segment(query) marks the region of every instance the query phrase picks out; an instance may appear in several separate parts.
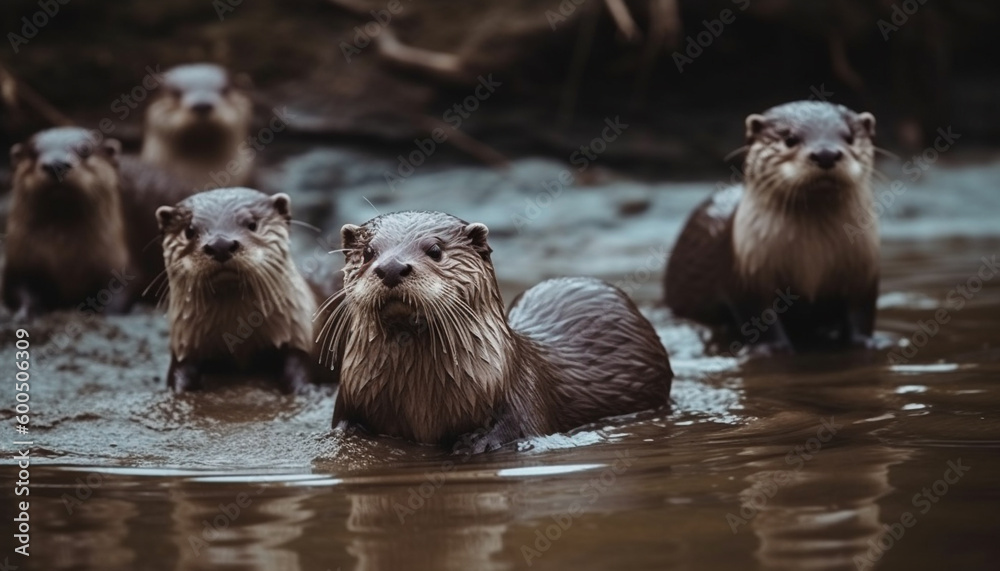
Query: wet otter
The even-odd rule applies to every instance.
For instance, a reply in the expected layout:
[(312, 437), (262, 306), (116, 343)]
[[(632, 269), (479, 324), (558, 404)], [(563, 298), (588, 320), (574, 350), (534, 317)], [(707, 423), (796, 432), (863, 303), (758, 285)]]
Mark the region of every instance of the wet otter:
[[(121, 203), (117, 162), (120, 146), (117, 141), (107, 140), (99, 144), (85, 129), (63, 126), (39, 132), (26, 142), (13, 146), (11, 154), (14, 169), (12, 202), (7, 224), (6, 259), (2, 280), (3, 300), (19, 319), (25, 319), (43, 312), (77, 306), (104, 289), (114, 288), (116, 294), (127, 284), (129, 256)], [(102, 311), (120, 311), (129, 305), (128, 295), (114, 295), (108, 300), (101, 300)]]
[(857, 232), (857, 220), (869, 220), (873, 200), (871, 183), (874, 161), (875, 118), (869, 113), (856, 113), (842, 106), (821, 102), (803, 101), (781, 105), (745, 119), (749, 150), (745, 162), (745, 183), (714, 194), (693, 212), (677, 241), (665, 275), (665, 301), (676, 315), (715, 325), (725, 325), (745, 341), (763, 340), (772, 345), (797, 350), (866, 343), (873, 333), (879, 277), (879, 241), (877, 225), (869, 224)]
[(171, 362), (167, 378), (169, 387), (179, 392), (201, 388), (202, 374), (243, 371), (259, 366), (276, 370), (283, 391), (293, 392), (309, 381), (314, 343), (312, 317), (317, 304), (309, 287), (296, 268), (290, 253), (289, 228), (291, 217), (290, 198), (284, 194), (269, 195), (247, 188), (228, 188), (198, 193), (173, 206), (162, 206), (155, 212), (163, 235), (163, 252), (169, 283), (168, 317), (170, 324)]
[(177, 66), (164, 73), (162, 86), (146, 112), (146, 123), (141, 156), (143, 160), (167, 170), (201, 190), (223, 186), (242, 186), (249, 182), (252, 174), (253, 154), (245, 145), (253, 111), (252, 102), (246, 94), (235, 86), (233, 79), (225, 68), (214, 64), (201, 63)]
[(667, 405), (672, 373), (666, 352), (653, 328), (623, 292), (595, 279), (567, 278), (545, 281), (515, 299), (506, 319), (487, 240), (488, 227), (436, 212), (402, 212), (380, 216), (361, 226), (346, 225), (341, 229), (346, 259), (343, 299), (322, 333), (327, 361), (339, 362), (341, 385), (335, 406), (333, 426), (359, 426), (372, 432), (428, 444), (456, 445), (475, 451), (494, 449), (519, 438), (568, 430), (607, 417)]

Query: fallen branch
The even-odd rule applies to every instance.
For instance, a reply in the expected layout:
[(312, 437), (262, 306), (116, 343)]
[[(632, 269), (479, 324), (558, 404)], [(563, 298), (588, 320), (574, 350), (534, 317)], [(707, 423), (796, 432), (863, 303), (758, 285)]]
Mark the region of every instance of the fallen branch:
[(615, 23), (625, 40), (629, 42), (634, 42), (640, 39), (641, 33), (624, 0), (605, 0), (605, 3)]
[(467, 83), (472, 79), (465, 73), (461, 58), (456, 55), (444, 52), (437, 52), (409, 46), (400, 42), (392, 30), (386, 26), (376, 38), (376, 42), (380, 56), (389, 62), (405, 69), (415, 70), (433, 76), (452, 81)]
[(505, 168), (509, 166), (509, 161), (503, 154), (491, 147), (471, 137), (460, 130), (456, 129), (439, 119), (427, 116), (419, 116), (418, 122), (429, 132), (439, 128), (445, 130), (448, 136), (447, 141), (457, 149), (490, 166), (498, 168)]
[(0, 63), (0, 95), (8, 106), (13, 109), (20, 109), (22, 101), (33, 109), (48, 122), (55, 126), (68, 126), (75, 123), (46, 100), (36, 91), (15, 76)]

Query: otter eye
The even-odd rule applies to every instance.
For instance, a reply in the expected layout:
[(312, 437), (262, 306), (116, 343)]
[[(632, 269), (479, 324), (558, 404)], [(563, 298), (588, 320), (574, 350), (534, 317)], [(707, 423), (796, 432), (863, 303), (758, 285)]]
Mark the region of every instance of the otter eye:
[(195, 238), (196, 232), (193, 226), (189, 226), (185, 229), (184, 234), (186, 238), (186, 239), (191, 240)]
[(850, 133), (844, 136), (844, 138), (845, 142), (849, 145), (853, 145), (855, 140), (855, 138), (853, 134)]
[(426, 250), (427, 255), (434, 261), (440, 261), (443, 253), (441, 248), (438, 244), (434, 244)]
[(256, 231), (258, 227), (258, 224), (256, 220), (250, 220), (246, 225), (248, 229), (252, 232)]
[(93, 151), (92, 147), (88, 145), (84, 145), (77, 149), (77, 155), (82, 159), (86, 159), (92, 155)]
[(374, 258), (375, 254), (374, 249), (370, 246), (366, 246), (363, 252), (363, 259), (365, 263), (370, 262)]
[(792, 135), (787, 135), (784, 140), (785, 144), (788, 148), (792, 148), (798, 145), (801, 141), (799, 137)]

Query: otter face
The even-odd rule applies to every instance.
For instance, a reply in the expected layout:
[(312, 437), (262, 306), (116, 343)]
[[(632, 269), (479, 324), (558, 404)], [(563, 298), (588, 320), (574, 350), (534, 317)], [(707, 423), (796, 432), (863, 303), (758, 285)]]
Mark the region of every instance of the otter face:
[(226, 139), (228, 133), (236, 140), (243, 139), (252, 116), (252, 105), (248, 97), (236, 87), (227, 71), (222, 67), (212, 64), (191, 64), (174, 67), (165, 73), (163, 84), (156, 98), (150, 105), (146, 114), (147, 129), (154, 135), (175, 141), (178, 151), (192, 155), (215, 151), (218, 146), (233, 143)]
[(289, 251), (290, 199), (286, 194), (266, 195), (261, 192), (245, 188), (226, 188), (195, 194), (174, 207), (164, 206), (157, 209), (156, 215), (163, 237), (164, 258), (171, 289), (207, 291), (213, 295), (230, 294), (236, 288), (262, 294), (277, 286), (274, 279), (287, 269), (274, 261), (290, 259)]
[(488, 228), (479, 222), (470, 224), (447, 214), (432, 212), (401, 212), (379, 216), (361, 226), (347, 224), (341, 229), (346, 260), (345, 271), (344, 305), (351, 311), (363, 311), (363, 316), (389, 326), (412, 328), (428, 321), (476, 319), (476, 315), (489, 310), (484, 303), (503, 309), (490, 257), (491, 249), (487, 242)]
[(11, 150), (11, 157), (14, 170), (14, 187), (16, 192), (34, 196), (44, 195), (55, 200), (93, 201), (114, 198), (113, 203), (117, 203), (118, 182), (117, 159), (120, 152), (120, 143), (110, 138), (100, 143), (85, 129), (71, 127), (49, 129), (38, 133), (27, 142), (14, 145)]
[(773, 196), (783, 202), (835, 196), (837, 190), (867, 186), (873, 168), (874, 152), (875, 117), (869, 113), (856, 113), (842, 106), (821, 102), (801, 101), (774, 107), (762, 115), (754, 114), (746, 118), (746, 136), (750, 148), (745, 163), (747, 187)]

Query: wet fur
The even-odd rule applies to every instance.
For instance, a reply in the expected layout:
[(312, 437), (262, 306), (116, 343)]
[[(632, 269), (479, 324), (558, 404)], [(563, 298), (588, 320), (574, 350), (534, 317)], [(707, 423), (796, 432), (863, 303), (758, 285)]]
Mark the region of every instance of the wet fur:
[[(871, 183), (874, 161), (874, 118), (867, 114), (857, 114), (840, 106), (816, 102), (798, 102), (774, 108), (763, 115), (751, 115), (747, 121), (749, 152), (745, 162), (746, 179), (744, 184), (718, 192), (697, 208), (683, 229), (669, 262), (665, 279), (666, 302), (676, 315), (726, 327), (746, 343), (745, 325), (771, 307), (779, 290), (801, 296), (763, 339), (800, 349), (864, 342), (873, 332), (879, 273), (879, 241), (877, 224), (864, 226), (858, 222), (869, 220), (873, 200)], [(805, 158), (815, 140), (843, 149), (844, 157), (831, 171), (821, 171)], [(803, 141), (790, 148), (785, 141), (792, 135)]]
[[(486, 227), (435, 212), (403, 212), (379, 217), (362, 226), (346, 225), (343, 232), (346, 251), (345, 290), (323, 334), (325, 352), (331, 364), (340, 366), (341, 387), (334, 413), (334, 425), (358, 425), (373, 432), (429, 444), (460, 445), (475, 451), (491, 449), (521, 437), (564, 431), (605, 417), (666, 405), (672, 376), (667, 356), (652, 327), (620, 291), (598, 280), (579, 278), (547, 281), (524, 293), (512, 308), (508, 325), (490, 256)], [(407, 260), (414, 272), (395, 288), (384, 287), (374, 268), (389, 259)], [(382, 314), (392, 299), (408, 307), (409, 318), (401, 323)], [(424, 251), (434, 243), (444, 251), (440, 261), (431, 260)], [(377, 254), (366, 260), (365, 249), (371, 247)]]
[[(312, 317), (317, 308), (312, 292), (294, 265), (289, 242), (290, 205), (286, 195), (267, 196), (255, 190), (234, 188), (196, 194), (174, 207), (160, 208), (156, 213), (164, 234), (163, 247), (169, 287), (168, 313), (172, 359), (170, 383), (178, 391), (199, 387), (200, 370), (189, 371), (191, 365), (226, 371), (246, 371), (260, 356), (284, 359), (291, 353), (304, 366), (314, 352)], [(230, 261), (221, 264), (203, 252), (204, 240), (218, 233), (223, 233), (240, 241), (240, 248)], [(252, 327), (252, 334), (244, 339), (238, 335), (239, 322), (247, 323), (256, 312), (263, 316), (263, 323)], [(236, 279), (223, 283), (213, 282), (211, 277), (224, 265), (236, 271)], [(283, 388), (294, 391), (302, 385), (303, 379), (283, 378)], [(197, 230), (190, 239), (185, 232), (191, 226)], [(254, 220), (258, 227), (252, 231), (245, 226)]]

